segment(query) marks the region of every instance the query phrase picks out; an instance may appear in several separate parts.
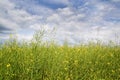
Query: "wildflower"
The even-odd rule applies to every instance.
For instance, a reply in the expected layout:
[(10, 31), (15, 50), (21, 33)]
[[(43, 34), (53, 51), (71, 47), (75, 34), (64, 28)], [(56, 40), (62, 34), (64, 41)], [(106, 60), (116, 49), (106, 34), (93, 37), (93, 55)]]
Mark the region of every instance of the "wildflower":
[(75, 60), (75, 63), (78, 63), (78, 60)]
[(112, 53), (109, 54), (111, 55), (109, 56), (114, 57)]
[(96, 64), (98, 64), (97, 60), (95, 63)]
[(107, 64), (110, 65), (109, 61)]
[(72, 80), (69, 78), (67, 78), (67, 80)]
[(76, 50), (79, 52), (80, 50), (81, 49)]
[(78, 60), (75, 60), (74, 63), (76, 67), (78, 64)]
[(89, 64), (93, 63), (91, 62), (90, 60)]
[(68, 61), (63, 61), (63, 63), (67, 63), (66, 64), (70, 62)]
[(92, 68), (89, 70), (93, 72), (94, 71)]
[(11, 65), (9, 63), (5, 66), (7, 67), (10, 67)]
[(30, 70), (31, 69), (27, 69), (28, 73)]
[(67, 68), (63, 68), (67, 71), (69, 69)]
[(12, 76), (15, 76), (17, 74), (12, 74)]
[(120, 69), (118, 69), (119, 70), (120, 72)]
[(112, 73), (115, 73), (114, 69), (113, 71), (112, 69)]
[(30, 56), (33, 56), (32, 52), (31, 54), (30, 52)]

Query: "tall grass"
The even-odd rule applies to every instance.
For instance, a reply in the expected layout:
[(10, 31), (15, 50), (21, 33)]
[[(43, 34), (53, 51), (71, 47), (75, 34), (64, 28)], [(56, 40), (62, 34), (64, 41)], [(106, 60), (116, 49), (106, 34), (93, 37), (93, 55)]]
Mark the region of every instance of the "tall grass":
[(72, 46), (72, 47), (66, 44), (62, 46), (52, 43), (50, 44), (40, 44), (33, 41), (30, 43), (29, 44), (24, 42), (19, 44), (16, 39), (11, 41), (7, 42), (0, 48), (0, 80), (120, 80), (120, 46), (105, 45), (99, 44), (90, 44), (86, 45)]

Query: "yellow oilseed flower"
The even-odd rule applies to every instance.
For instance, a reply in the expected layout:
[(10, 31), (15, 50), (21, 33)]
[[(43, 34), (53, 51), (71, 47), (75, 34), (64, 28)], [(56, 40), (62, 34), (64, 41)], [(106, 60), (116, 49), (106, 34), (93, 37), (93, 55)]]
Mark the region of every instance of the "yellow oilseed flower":
[(90, 62), (92, 61), (88, 62), (90, 64), (93, 62)]
[(16, 74), (12, 74), (12, 76), (16, 76)]
[(80, 50), (81, 49), (76, 50), (79, 52)]
[(11, 66), (9, 63), (6, 65), (7, 68)]
[(113, 53), (109, 53), (108, 56), (113, 57), (114, 57)]
[(30, 61), (33, 62), (34, 62), (32, 58)]
[(74, 63), (76, 67), (78, 64), (78, 60), (75, 60)]
[(113, 71), (112, 69), (112, 73), (115, 73), (114, 69)]
[(70, 62), (68, 61), (63, 61), (64, 64), (68, 64)]
[(89, 70), (93, 72), (95, 70), (91, 69)]
[(33, 53), (30, 53), (30, 56), (33, 56)]
[(75, 60), (75, 63), (78, 63), (78, 60)]
[(120, 69), (117, 70), (120, 71)]
[(67, 80), (72, 80), (69, 78), (67, 78)]
[(63, 68), (67, 71), (69, 69), (67, 68)]
[(31, 71), (29, 70), (31, 69), (27, 68), (27, 72)]
[(97, 60), (95, 63), (96, 64), (98, 64)]
[(109, 61), (107, 64), (110, 65)]

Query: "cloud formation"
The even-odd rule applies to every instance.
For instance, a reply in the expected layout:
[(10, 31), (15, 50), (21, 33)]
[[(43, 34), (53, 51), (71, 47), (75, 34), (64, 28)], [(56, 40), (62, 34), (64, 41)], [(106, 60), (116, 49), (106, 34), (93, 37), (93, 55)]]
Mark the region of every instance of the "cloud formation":
[[(120, 35), (120, 14), (119, 16), (120, 10), (119, 5), (118, 5), (120, 2), (119, 0), (112, 0), (108, 1), (102, 0), (57, 0), (3, 0), (5, 1), (0, 1), (0, 34), (3, 35), (9, 36), (10, 33), (16, 33), (19, 37), (19, 39), (25, 39), (30, 40), (35, 30), (41, 29), (42, 26), (43, 28), (43, 25), (47, 32), (47, 30), (51, 30), (51, 32), (54, 27), (56, 28), (54, 39), (60, 43), (63, 43), (66, 39), (71, 44), (77, 44), (80, 42), (86, 42), (92, 40), (96, 40), (98, 39), (106, 42), (110, 40), (114, 40), (116, 36), (114, 35)], [(3, 37), (2, 35), (0, 38), (2, 39)], [(51, 36), (52, 35), (48, 33), (48, 35), (50, 35)]]

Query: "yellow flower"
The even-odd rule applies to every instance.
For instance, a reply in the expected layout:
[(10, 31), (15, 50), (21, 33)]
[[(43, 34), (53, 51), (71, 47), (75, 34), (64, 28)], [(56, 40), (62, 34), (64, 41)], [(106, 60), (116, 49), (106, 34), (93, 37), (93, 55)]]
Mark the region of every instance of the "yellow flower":
[(74, 63), (76, 67), (78, 64), (78, 60), (75, 60)]
[(5, 66), (7, 67), (10, 67), (11, 65), (9, 63)]
[(27, 69), (28, 73), (30, 70), (31, 69)]
[(115, 57), (114, 56), (111, 52), (110, 55), (111, 57)]
[(109, 61), (107, 64), (110, 65)]
[(80, 50), (81, 49), (76, 50), (79, 52)]
[(67, 64), (68, 63), (70, 62), (68, 61), (63, 61), (63, 63)]
[(63, 68), (67, 71), (69, 69), (67, 68)]
[(12, 76), (15, 76), (17, 74), (12, 74)]
[(119, 70), (120, 72), (120, 69), (118, 69)]
[(32, 62), (33, 62), (33, 59), (29, 60)]
[(78, 63), (78, 60), (75, 60), (75, 63)]
[(112, 69), (112, 73), (115, 73), (114, 69), (113, 71)]
[(69, 78), (67, 78), (67, 80), (72, 80)]

